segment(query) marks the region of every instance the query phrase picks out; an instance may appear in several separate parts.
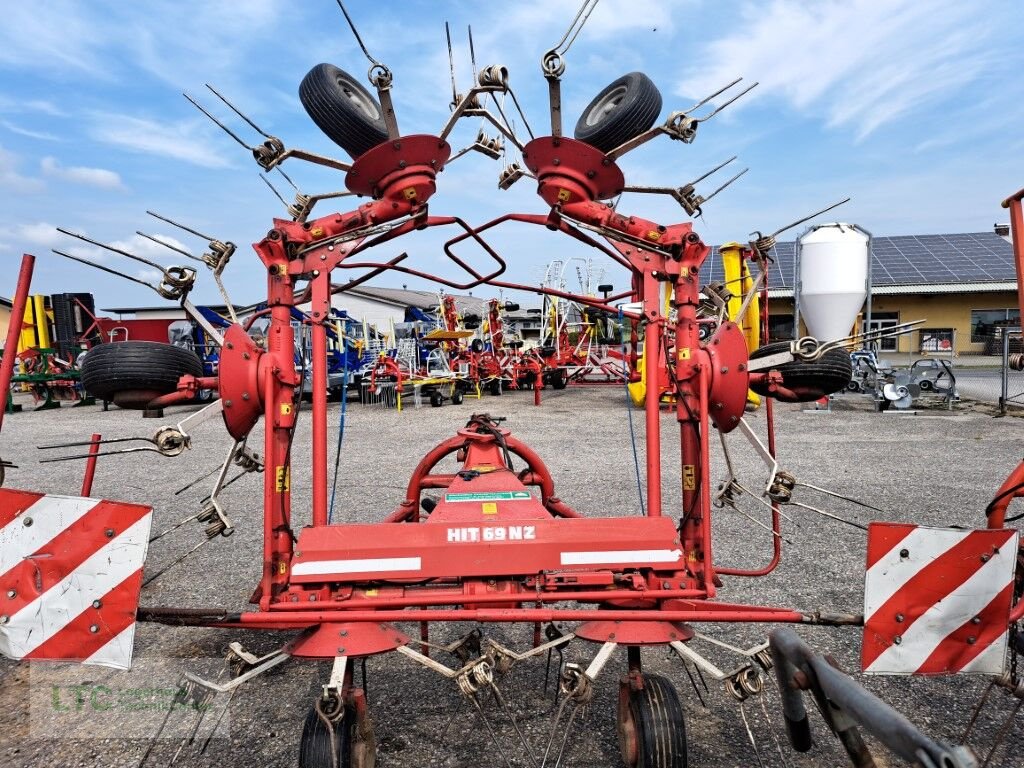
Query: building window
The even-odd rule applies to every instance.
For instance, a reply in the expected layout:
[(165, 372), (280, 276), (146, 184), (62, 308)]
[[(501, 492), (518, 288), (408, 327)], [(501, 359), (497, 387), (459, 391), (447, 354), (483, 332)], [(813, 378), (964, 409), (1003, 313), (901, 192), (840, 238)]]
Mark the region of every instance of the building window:
[(971, 343), (984, 343), (997, 338), (1001, 339), (1004, 327), (1020, 327), (1020, 309), (1012, 309), (978, 310), (971, 310)]
[[(870, 321), (866, 323), (865, 331), (868, 332), (880, 331), (892, 328), (899, 324), (899, 312), (872, 312)], [(884, 338), (870, 345), (875, 350), (888, 352), (895, 352), (898, 348), (898, 337), (893, 336)]]
[(924, 329), (920, 330), (920, 351), (923, 353), (950, 353), (953, 351), (954, 339), (954, 331), (950, 328), (945, 328), (941, 329)]

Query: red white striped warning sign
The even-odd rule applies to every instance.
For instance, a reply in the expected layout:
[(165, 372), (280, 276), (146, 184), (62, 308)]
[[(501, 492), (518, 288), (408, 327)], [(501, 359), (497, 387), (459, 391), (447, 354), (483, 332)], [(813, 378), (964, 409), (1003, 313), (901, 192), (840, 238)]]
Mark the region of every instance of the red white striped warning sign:
[(0, 489), (0, 654), (16, 659), (61, 659), (121, 668), (130, 668), (143, 564), (146, 555), (152, 515), (150, 507), (88, 498), (40, 494), (10, 489)]
[(931, 675), (954, 673), (1000, 674), (1004, 669), (1018, 535), (1015, 530), (974, 530), (935, 528), (895, 523), (873, 523), (869, 526), (865, 588), (865, 622), (862, 651), (862, 668), (866, 673)]

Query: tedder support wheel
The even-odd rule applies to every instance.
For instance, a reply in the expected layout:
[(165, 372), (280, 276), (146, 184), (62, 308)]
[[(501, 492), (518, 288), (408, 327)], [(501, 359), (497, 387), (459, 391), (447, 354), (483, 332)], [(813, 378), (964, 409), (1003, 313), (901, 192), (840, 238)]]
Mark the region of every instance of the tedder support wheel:
[(435, 390), (430, 393), (429, 399), (431, 407), (439, 407), (443, 405), (444, 399), (443, 395)]
[[(775, 368), (782, 376), (782, 386), (793, 392), (794, 396), (770, 392), (766, 386), (752, 382), (751, 389), (762, 396), (772, 397), (785, 402), (810, 402), (847, 388), (851, 380), (853, 372), (849, 354), (845, 349), (837, 348), (829, 350), (819, 359), (812, 361), (796, 360), (780, 365)], [(785, 351), (789, 348), (789, 341), (764, 345), (749, 355), (751, 360), (773, 355)]]
[(345, 709), (343, 716), (335, 721), (326, 721), (314, 703), (305, 719), (300, 742), (299, 761), (299, 768), (351, 768), (354, 737), (355, 721), (354, 711), (349, 708)]
[(667, 678), (657, 675), (643, 675), (643, 689), (634, 691), (624, 686), (619, 699), (618, 724), (619, 743), (623, 761), (627, 768), (687, 768), (687, 739), (683, 709), (674, 686)]
[(322, 63), (313, 67), (305, 76), (299, 86), (299, 96), (304, 109), (324, 134), (355, 158), (388, 139), (388, 134), (380, 106), (374, 97), (349, 74), (330, 64)]
[(561, 369), (557, 369), (551, 373), (551, 384), (554, 390), (562, 390), (566, 388), (568, 381), (567, 376), (565, 371)]
[(494, 379), (489, 382), (488, 387), (489, 393), (493, 396), (499, 396), (502, 394), (502, 390), (501, 381), (498, 379)]
[(656, 121), (661, 111), (662, 99), (657, 87), (646, 75), (640, 72), (632, 72), (619, 78), (603, 89), (584, 110), (576, 125), (574, 135), (576, 139), (587, 143), (604, 153), (608, 152), (649, 129)]
[(87, 393), (105, 401), (111, 401), (123, 408), (143, 409), (154, 398), (175, 391), (180, 377), (186, 374), (203, 377), (203, 364), (197, 355), (189, 349), (164, 343), (144, 341), (125, 341), (99, 344), (88, 351), (81, 363), (81, 381)]
[(463, 404), (464, 397), (464, 393), (460, 390), (456, 389), (452, 394), (451, 399), (452, 404), (457, 405)]

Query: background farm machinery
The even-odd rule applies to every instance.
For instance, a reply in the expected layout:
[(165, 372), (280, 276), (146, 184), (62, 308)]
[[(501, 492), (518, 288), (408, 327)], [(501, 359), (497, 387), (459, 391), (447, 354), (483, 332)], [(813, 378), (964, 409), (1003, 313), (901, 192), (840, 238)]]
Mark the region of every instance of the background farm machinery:
[[(782, 469), (775, 455), (773, 401), (804, 402), (844, 388), (851, 377), (848, 341), (803, 339), (751, 350), (738, 322), (765, 283), (774, 235), (757, 235), (739, 251), (755, 275), (737, 312), (725, 287), (700, 285), (700, 268), (711, 252), (689, 221), (666, 225), (622, 212), (607, 203), (626, 191), (671, 194), (691, 217), (705, 201), (690, 184), (675, 188), (628, 187), (618, 160), (659, 135), (690, 144), (701, 125), (742, 93), (713, 108), (707, 105), (736, 82), (657, 125), (662, 97), (647, 76), (632, 72), (609, 85), (587, 106), (571, 139), (562, 133), (560, 89), (566, 54), (593, 5), (588, 0), (561, 41), (542, 60), (550, 97), (550, 133), (521, 142), (495, 97), (514, 94), (504, 67), (485, 67), (465, 95), (455, 91), (452, 116), (439, 135), (401, 134), (393, 108), (391, 72), (367, 53), (375, 96), (336, 66), (317, 64), (299, 86), (300, 100), (318, 126), (355, 159), (351, 164), (291, 149), (244, 118), (266, 140), (249, 149), (264, 170), (296, 157), (345, 172), (347, 190), (370, 199), (351, 211), (311, 219), (312, 199), (274, 226), (254, 247), (267, 276), (267, 323), (261, 347), (238, 321), (218, 329), (187, 299), (198, 273), (191, 267), (161, 267), (162, 281), (152, 289), (181, 304), (220, 348), (216, 377), (183, 371), (162, 403), (181, 402), (207, 387), (220, 397), (176, 425), (163, 426), (142, 448), (170, 457), (193, 447), (189, 430), (197, 422), (219, 416), (234, 441), (199, 519), (211, 541), (233, 529), (217, 495), (232, 464), (264, 473), (262, 574), (247, 611), (230, 605), (136, 608), (149, 508), (127, 504), (97, 536), (100, 552), (108, 539), (124, 546), (125, 599), (111, 602), (98, 579), (81, 595), (83, 620), (48, 628), (53, 644), (31, 645), (32, 611), (10, 609), (0, 630), (13, 656), (130, 660), (131, 642), (110, 647), (136, 618), (170, 624), (296, 632), (282, 651), (246, 660), (248, 669), (225, 685), (191, 676), (182, 685), (182, 699), (226, 691), (292, 657), (332, 660), (333, 667), (304, 724), (299, 762), (305, 768), (373, 765), (375, 742), (366, 697), (353, 672), (359, 658), (391, 651), (442, 676), (481, 711), (487, 696), (503, 702), (500, 683), (515, 665), (579, 639), (598, 646), (588, 662), (564, 664), (558, 673), (562, 699), (545, 746), (532, 745), (512, 719), (519, 746), (532, 765), (559, 765), (579, 709), (589, 703), (618, 647), (626, 650), (616, 721), (625, 765), (680, 768), (688, 763), (682, 703), (670, 679), (644, 671), (651, 648), (666, 650), (717, 679), (739, 701), (759, 693), (766, 670), (775, 669), (792, 747), (803, 752), (813, 748), (802, 692), (809, 692), (856, 765), (875, 765), (860, 728), (903, 759), (931, 768), (976, 765), (970, 751), (937, 743), (814, 653), (789, 629), (776, 629), (768, 641), (736, 652), (738, 667), (722, 671), (696, 649), (696, 623), (792, 624), (864, 627), (865, 666), (875, 671), (987, 671), (1015, 691), (1020, 681), (1002, 677), (1007, 627), (1024, 613), (1014, 581), (1018, 534), (1004, 528), (1006, 506), (1024, 487), (1019, 468), (992, 505), (988, 530), (957, 533), (977, 550), (971, 561), (938, 576), (951, 591), (983, 571), (999, 590), (984, 606), (956, 599), (968, 621), (941, 638), (943, 657), (922, 659), (912, 628), (937, 605), (904, 595), (883, 577), (866, 602), (866, 615), (729, 602), (720, 597), (733, 579), (768, 575), (781, 561), (783, 506), (794, 503), (810, 487)], [(632, 361), (643, 355), (645, 472), (641, 517), (586, 516), (556, 495), (550, 469), (498, 419), (478, 413), (424, 456), (391, 514), (381, 523), (331, 524), (327, 409), (332, 271), (356, 268), (371, 276), (391, 269), (459, 288), (479, 286), (536, 291), (503, 279), (506, 263), (484, 234), (508, 220), (543, 227), (597, 250), (630, 276), (630, 290), (601, 297), (546, 286), (542, 294), (618, 320), (629, 331)], [(540, 213), (512, 213), (478, 226), (428, 210), (439, 174), (453, 157), (448, 139), (460, 117), (484, 118), (520, 151), (523, 164), (505, 168), (500, 187), (530, 175), (544, 204)], [(722, 565), (713, 558), (712, 516), (723, 506), (738, 511), (744, 497), (766, 509), (773, 540), (764, 566), (751, 569)], [(920, 553), (957, 554), (923, 532), (874, 523), (869, 534), (869, 575), (900, 572), (906, 584), (931, 562)], [(415, 230), (455, 227), (443, 250), (460, 275), (424, 273), (395, 259), (367, 262), (363, 254)], [(435, 622), (520, 623), (535, 627), (532, 647), (519, 651), (473, 632), (447, 648), (430, 643), (429, 628)], [(295, 365), (295, 307), (308, 303), (300, 334), (308, 328), (312, 439), (309, 447), (292, 444), (306, 377)], [(679, 429), (678, 508), (673, 515), (663, 497), (662, 402)], [(47, 591), (69, 575), (59, 567), (4, 575), (16, 596)], [(23, 532), (40, 497), (1, 490), (3, 524)], [(765, 466), (750, 492), (734, 474), (728, 451), (734, 441), (749, 446)], [(309, 520), (294, 515), (291, 466), (308, 458), (312, 471)], [(401, 343), (371, 362), (370, 385), (403, 375)], [(765, 398), (766, 445), (744, 419), (751, 390)], [(709, 447), (717, 432), (727, 458), (723, 482), (713, 482)], [(152, 391), (126, 388), (122, 377), (116, 394), (126, 402), (152, 402)], [(469, 239), (487, 256), (482, 267), (457, 251)], [(262, 418), (264, 443), (261, 457), (245, 446)], [(92, 500), (74, 500), (80, 518), (94, 513)], [(113, 357), (104, 364), (120, 374), (131, 366)], [(396, 625), (402, 621), (420, 625), (417, 639)], [(224, 259), (204, 260), (219, 280)], [(437, 660), (439, 653), (456, 657), (455, 667)], [(1022, 232), (1018, 195), (1014, 232)], [(535, 393), (544, 367), (532, 371)]]

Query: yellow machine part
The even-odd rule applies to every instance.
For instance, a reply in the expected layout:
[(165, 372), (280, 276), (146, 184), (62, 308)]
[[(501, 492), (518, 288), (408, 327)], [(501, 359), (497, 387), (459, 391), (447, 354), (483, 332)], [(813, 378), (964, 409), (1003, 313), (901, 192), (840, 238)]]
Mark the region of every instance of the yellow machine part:
[[(728, 242), (718, 247), (722, 259), (724, 276), (726, 287), (732, 295), (727, 306), (729, 319), (738, 324), (744, 334), (749, 352), (759, 348), (761, 331), (759, 297), (755, 294), (741, 317), (738, 316), (745, 299), (753, 289), (753, 280), (743, 253), (743, 246), (735, 242)], [(747, 402), (755, 407), (760, 406), (761, 397), (752, 391), (748, 391)]]
[(19, 353), (31, 348), (51, 348), (50, 326), (52, 322), (52, 313), (46, 309), (46, 296), (42, 294), (30, 296), (25, 307), (23, 330), (19, 339), (18, 349)]
[[(637, 358), (637, 372), (639, 376), (639, 380), (635, 382), (630, 382), (627, 386), (630, 398), (634, 406), (640, 407), (644, 405), (646, 393), (646, 385), (644, 376), (646, 348)], [(668, 317), (672, 307), (673, 292), (670, 285), (666, 283), (664, 287), (663, 308), (663, 316)], [(664, 395), (661, 402), (674, 402), (674, 398), (670, 395)]]

